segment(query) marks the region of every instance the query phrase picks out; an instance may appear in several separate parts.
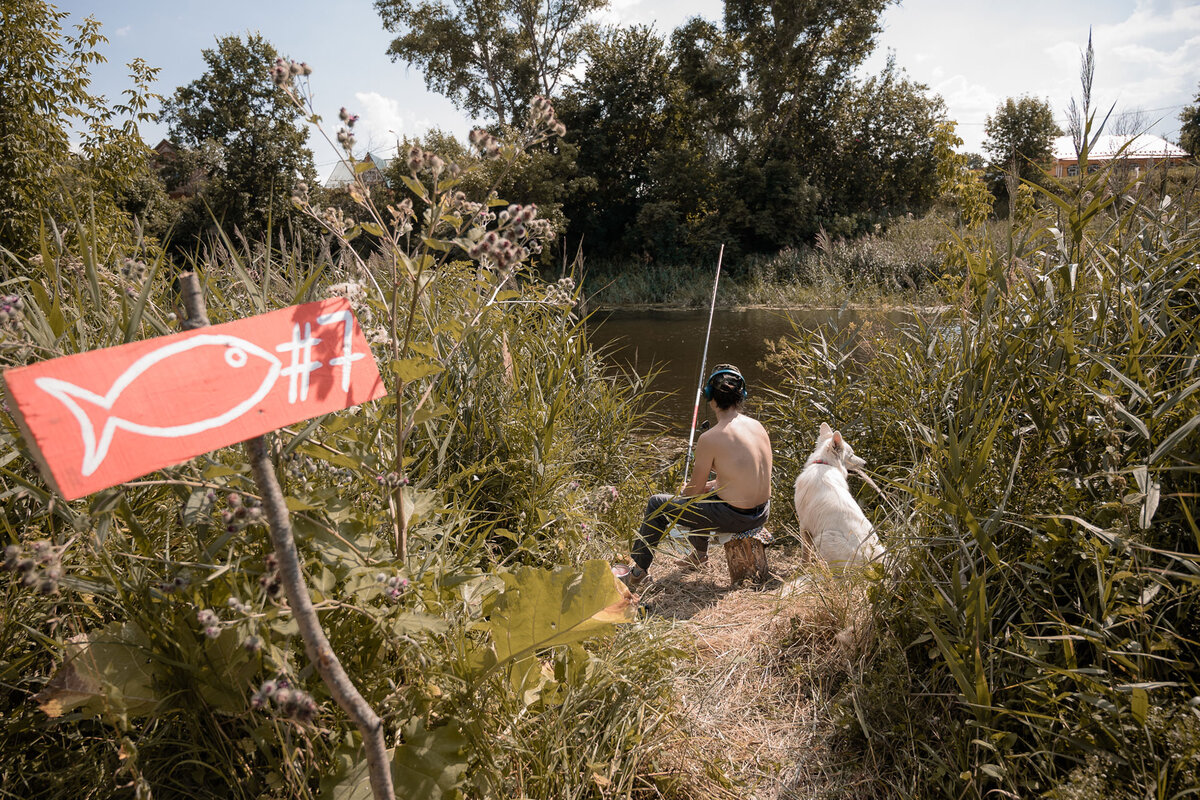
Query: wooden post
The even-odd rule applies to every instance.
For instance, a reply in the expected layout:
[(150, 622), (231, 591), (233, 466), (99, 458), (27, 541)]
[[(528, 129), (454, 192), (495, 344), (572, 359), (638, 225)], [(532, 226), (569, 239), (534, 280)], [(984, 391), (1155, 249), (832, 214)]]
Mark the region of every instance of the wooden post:
[(724, 544), (727, 563), (732, 587), (740, 586), (748, 576), (754, 583), (764, 583), (770, 578), (764, 545), (754, 536), (740, 539), (731, 539)]
[[(264, 438), (259, 435), (246, 442), (251, 468), (257, 484), (269, 525), (280, 578), (292, 613), (298, 624), (306, 653), (335, 700), (356, 725), (364, 744), (371, 790), (375, 800), (394, 800), (394, 791), (381, 720), (357, 690), (330, 645), (312, 605), (297, 552), (287, 507)], [(181, 291), (187, 314), (186, 326), (190, 329), (207, 326), (208, 322), (204, 299), (195, 272), (180, 274)]]

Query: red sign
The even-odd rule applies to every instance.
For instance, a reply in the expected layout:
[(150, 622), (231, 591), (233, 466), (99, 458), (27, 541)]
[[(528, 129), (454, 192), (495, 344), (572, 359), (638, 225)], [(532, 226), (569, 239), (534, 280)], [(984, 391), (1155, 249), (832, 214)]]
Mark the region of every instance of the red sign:
[(385, 390), (372, 354), (346, 299), (336, 298), (297, 306), (233, 322), (56, 359), (3, 372), (12, 411), (47, 480), (69, 500), (295, 422), (381, 397)]

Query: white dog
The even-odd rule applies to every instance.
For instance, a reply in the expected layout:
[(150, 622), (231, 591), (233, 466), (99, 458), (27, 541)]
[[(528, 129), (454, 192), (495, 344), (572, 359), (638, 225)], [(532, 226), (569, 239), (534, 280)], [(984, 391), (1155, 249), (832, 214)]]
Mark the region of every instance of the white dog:
[(847, 479), (849, 469), (863, 466), (866, 461), (856, 456), (839, 431), (834, 431), (825, 423), (821, 423), (816, 446), (795, 483), (795, 510), (801, 529), (807, 534), (815, 552), (833, 567), (838, 568), (871, 562), (884, 555), (884, 549), (875, 531), (850, 492)]

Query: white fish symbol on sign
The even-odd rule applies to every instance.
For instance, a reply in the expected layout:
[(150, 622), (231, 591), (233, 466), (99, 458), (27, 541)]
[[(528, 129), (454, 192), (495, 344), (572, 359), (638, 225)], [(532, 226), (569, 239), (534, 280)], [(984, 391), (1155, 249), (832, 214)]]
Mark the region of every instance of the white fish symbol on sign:
[[(280, 374), (282, 364), (275, 355), (253, 343), (234, 336), (219, 334), (200, 334), (160, 348), (134, 361), (114, 382), (105, 395), (100, 395), (58, 378), (42, 377), (34, 381), (38, 387), (63, 403), (79, 424), (84, 451), (81, 475), (89, 476), (104, 462), (116, 431), (120, 429), (147, 436), (173, 439), (187, 436), (222, 426), (236, 419), (259, 403), (271, 390)], [(113, 412), (123, 395), (137, 396), (144, 387), (138, 380), (159, 365), (186, 370), (196, 358), (207, 358), (218, 355), (220, 360), (210, 359), (230, 370), (243, 370), (251, 363), (263, 374), (259, 383), (241, 381), (237, 385), (244, 388), (235, 404), (206, 418), (193, 420), (172, 420), (173, 424), (157, 424), (148, 417), (168, 413), (151, 403), (129, 409), (130, 420)], [(206, 348), (220, 348), (220, 351), (205, 351)], [(154, 375), (143, 380), (150, 382)]]

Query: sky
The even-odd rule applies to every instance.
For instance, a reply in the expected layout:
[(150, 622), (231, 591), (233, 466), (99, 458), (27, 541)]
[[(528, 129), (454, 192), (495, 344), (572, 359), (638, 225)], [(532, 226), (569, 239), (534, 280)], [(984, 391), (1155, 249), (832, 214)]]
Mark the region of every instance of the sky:
[[(983, 153), (985, 119), (1007, 98), (1028, 95), (1047, 101), (1064, 128), (1068, 103), (1079, 94), (1079, 62), (1091, 30), (1096, 63), (1092, 106), (1142, 112), (1149, 131), (1177, 142), (1180, 111), (1200, 94), (1200, 3), (1190, 0), (905, 0), (886, 9), (876, 50), (862, 69), (864, 75), (880, 71), (890, 51), (907, 74), (943, 98), (966, 151)], [(435, 126), (464, 139), (474, 122), (444, 97), (427, 91), (420, 71), (390, 60), (386, 52), (393, 35), (385, 31), (371, 0), (292, 0), (282, 3), (223, 0), (65, 0), (55, 4), (71, 15), (68, 25), (94, 15), (110, 42), (100, 48), (108, 63), (92, 67), (93, 90), (115, 100), (129, 85), (124, 64), (137, 57), (160, 69), (155, 90), (163, 96), (199, 77), (206, 68), (201, 53), (221, 36), (260, 33), (284, 55), (313, 66), (311, 85), (316, 109), (333, 132), (341, 105), (361, 116), (355, 131), (359, 144), (379, 152), (393, 148), (398, 137), (420, 135)], [(616, 25), (650, 24), (665, 36), (693, 15), (719, 22), (723, 0), (612, 0), (600, 21)], [(328, 176), (337, 160), (337, 150), (318, 139), (311, 142), (320, 176)], [(142, 125), (142, 136), (152, 145), (167, 134), (165, 125)]]

